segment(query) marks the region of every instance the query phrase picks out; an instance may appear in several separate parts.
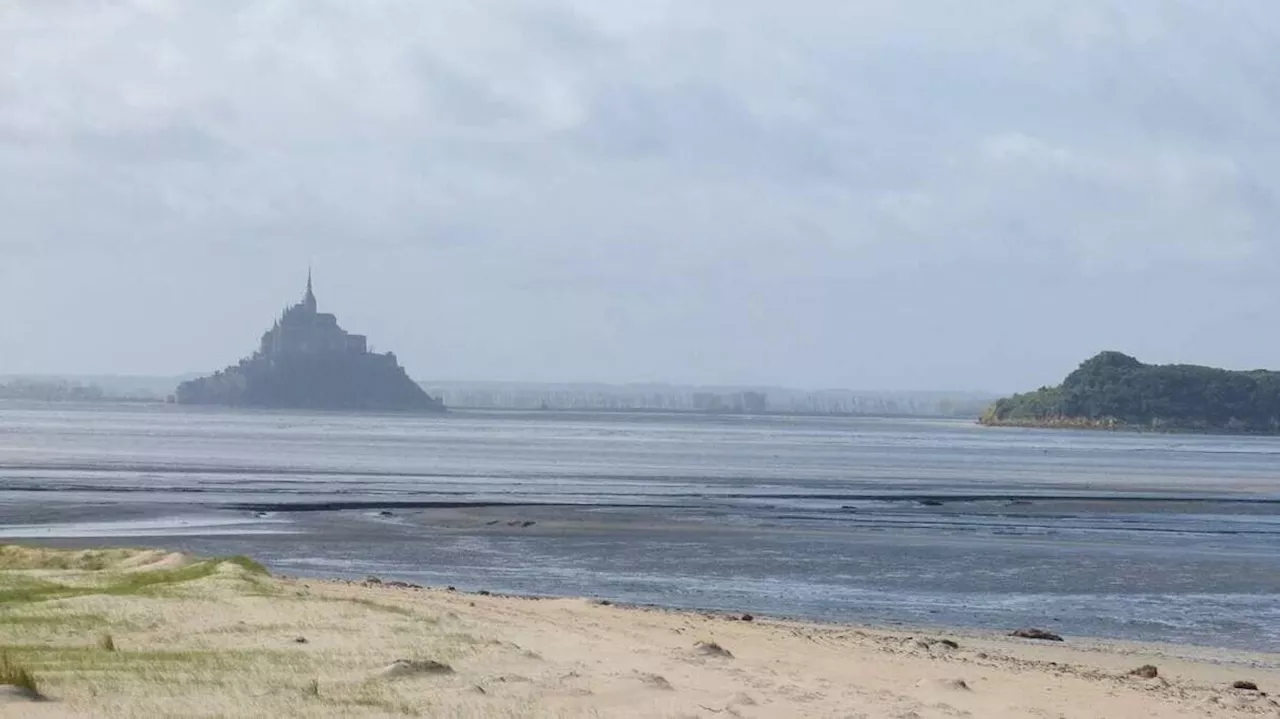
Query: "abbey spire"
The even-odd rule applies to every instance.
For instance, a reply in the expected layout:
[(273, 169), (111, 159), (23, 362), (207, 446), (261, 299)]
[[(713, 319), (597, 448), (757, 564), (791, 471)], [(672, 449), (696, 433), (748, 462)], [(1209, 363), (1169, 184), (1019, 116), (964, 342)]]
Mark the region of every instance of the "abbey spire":
[(303, 301), (303, 305), (312, 313), (317, 312), (317, 302), (313, 290), (312, 271), (309, 266), (308, 271), (306, 289)]

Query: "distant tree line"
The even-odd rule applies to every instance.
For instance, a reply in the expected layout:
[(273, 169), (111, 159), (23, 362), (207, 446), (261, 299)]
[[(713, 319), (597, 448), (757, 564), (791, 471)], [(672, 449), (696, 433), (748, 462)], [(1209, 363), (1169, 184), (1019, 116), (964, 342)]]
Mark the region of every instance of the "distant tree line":
[(1255, 433), (1280, 433), (1280, 372), (1261, 370), (1237, 371), (1190, 365), (1148, 365), (1120, 352), (1104, 352), (1083, 363), (1059, 385), (998, 400), (982, 417), (983, 424), (997, 425), (1086, 426), (1134, 426), (1161, 429), (1190, 429)]
[(87, 385), (59, 380), (38, 380), (17, 379), (4, 383), (0, 383), (0, 399), (15, 399), (45, 401), (98, 401), (104, 398), (104, 391), (96, 385)]
[(453, 382), (423, 382), (423, 386), (433, 395), (442, 397), (449, 407), (479, 409), (614, 411), (719, 412), (763, 412), (781, 414), (956, 417), (968, 419), (977, 419), (995, 396), (956, 392), (888, 392), (876, 393), (841, 390), (808, 391), (778, 387), (706, 387), (679, 385), (628, 385)]

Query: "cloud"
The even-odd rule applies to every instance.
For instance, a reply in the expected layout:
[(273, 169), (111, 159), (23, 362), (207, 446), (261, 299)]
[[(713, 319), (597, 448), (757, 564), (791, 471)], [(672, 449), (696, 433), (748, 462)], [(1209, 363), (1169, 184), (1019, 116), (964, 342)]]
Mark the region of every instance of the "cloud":
[[(1051, 373), (1124, 333), (1105, 303), (1080, 305), (1081, 318), (1060, 316), (1044, 289), (1079, 296), (1106, 282), (1128, 296), (1194, 283), (1209, 295), (1265, 286), (1277, 270), (1278, 86), (1269, 72), (1280, 35), (1280, 9), (1207, 2), (1077, 0), (862, 2), (487, 0), (361, 4), (334, 0), (30, 2), (0, 10), (0, 249), (33, 281), (0, 292), (0, 301), (26, 307), (26, 333), (0, 346), (23, 369), (183, 371), (229, 360), (291, 286), (299, 266), (315, 259), (341, 308), (423, 374), (551, 378), (759, 380), (821, 385), (1000, 386)], [(65, 320), (55, 296), (72, 278), (115, 277), (125, 287), (97, 300), (114, 329), (45, 337), (39, 329)], [(1205, 359), (1264, 365), (1280, 346), (1239, 341), (1204, 350)], [(178, 310), (158, 297), (169, 285), (131, 280), (147, 273), (188, 276), (189, 304)], [(1025, 368), (1018, 348), (991, 339), (1011, 329), (1047, 346), (1040, 366)], [(75, 339), (119, 342), (118, 367), (90, 367)], [(981, 360), (961, 370), (932, 351), (921, 325)], [(1183, 338), (1139, 329), (1131, 341), (1156, 353), (1181, 352)], [(168, 323), (185, 335), (170, 349), (145, 348), (153, 326)], [(960, 292), (993, 311), (987, 318), (965, 316), (951, 301)], [(403, 323), (402, 307), (419, 307), (430, 335)], [(1042, 329), (1045, 316), (1077, 323), (1068, 333)], [(226, 277), (245, 289), (228, 306)], [(1029, 297), (1016, 310), (999, 304), (1007, 296)], [(1229, 322), (1220, 315), (1197, 313), (1194, 322)], [(608, 337), (615, 355), (594, 351)]]

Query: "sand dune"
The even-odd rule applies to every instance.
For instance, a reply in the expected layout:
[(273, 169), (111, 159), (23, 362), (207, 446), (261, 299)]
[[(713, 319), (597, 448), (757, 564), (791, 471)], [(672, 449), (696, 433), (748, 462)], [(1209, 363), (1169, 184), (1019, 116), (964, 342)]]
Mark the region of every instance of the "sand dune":
[[(198, 561), (161, 553), (72, 553), (6, 548), (0, 555), (0, 643), (11, 662), (30, 669), (47, 701), (32, 702), (12, 691), (0, 692), (0, 717), (304, 716), (557, 717), (888, 717), (899, 719), (1037, 717), (1280, 717), (1280, 705), (1264, 692), (1280, 687), (1280, 656), (1186, 647), (1079, 640), (1053, 643), (965, 633), (903, 632), (613, 606), (581, 600), (542, 600), (472, 595), (410, 587), (271, 578), (246, 561)], [(1156, 678), (1129, 676), (1129, 671), (1147, 663), (1159, 669)], [(1253, 681), (1262, 691), (1230, 688), (1238, 680)]]

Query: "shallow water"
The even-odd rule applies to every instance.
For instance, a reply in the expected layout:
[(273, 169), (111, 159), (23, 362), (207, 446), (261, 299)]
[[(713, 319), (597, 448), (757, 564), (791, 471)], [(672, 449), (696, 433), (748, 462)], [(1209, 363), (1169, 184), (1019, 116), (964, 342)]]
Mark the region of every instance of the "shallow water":
[(862, 622), (960, 625), (989, 628), (1041, 625), (1068, 633), (1280, 650), (1280, 438), (1126, 434), (981, 428), (965, 422), (837, 418), (718, 418), (664, 415), (455, 413), (442, 417), (367, 416), (184, 410), (174, 407), (0, 405), (0, 536), (83, 545), (86, 541), (162, 545), (205, 553), (252, 553), (280, 571), (328, 576), (380, 576), (493, 591), (602, 596), (620, 600)]

